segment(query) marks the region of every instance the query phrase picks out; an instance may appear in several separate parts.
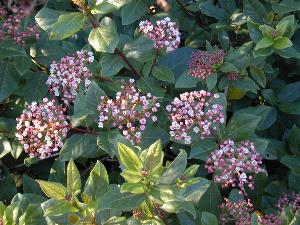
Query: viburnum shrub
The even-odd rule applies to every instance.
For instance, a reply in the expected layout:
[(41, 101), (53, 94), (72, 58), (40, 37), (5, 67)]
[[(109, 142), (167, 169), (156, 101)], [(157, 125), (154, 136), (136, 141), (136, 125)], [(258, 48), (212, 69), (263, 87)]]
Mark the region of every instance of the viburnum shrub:
[(108, 0), (41, 0), (27, 1), (3, 0), (0, 5), (0, 225), (44, 225), (48, 224), (131, 225), (294, 225), (300, 224), (300, 41), (300, 2), (296, 0)]

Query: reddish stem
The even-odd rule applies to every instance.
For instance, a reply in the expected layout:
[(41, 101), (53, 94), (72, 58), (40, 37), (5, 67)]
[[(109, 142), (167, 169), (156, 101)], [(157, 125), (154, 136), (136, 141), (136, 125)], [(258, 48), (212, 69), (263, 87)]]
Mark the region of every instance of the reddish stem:
[(99, 133), (85, 129), (73, 127), (69, 130), (74, 131), (78, 131), (76, 132), (91, 134), (98, 135)]
[(122, 51), (118, 48), (116, 48), (115, 51), (115, 53), (117, 53), (123, 61), (127, 64), (134, 74), (140, 77), (142, 76), (139, 74), (139, 73), (133, 66), (129, 61)]
[(153, 69), (156, 64), (159, 54), (159, 48), (156, 49), (155, 57), (152, 63), (149, 73), (150, 76), (151, 74)]

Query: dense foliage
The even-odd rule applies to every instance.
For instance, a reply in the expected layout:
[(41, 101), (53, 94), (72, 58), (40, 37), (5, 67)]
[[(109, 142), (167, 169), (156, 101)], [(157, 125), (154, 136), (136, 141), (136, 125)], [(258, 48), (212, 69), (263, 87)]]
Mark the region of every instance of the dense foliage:
[(50, 0), (42, 4), (6, 1), (0, 9), (0, 225), (86, 224), (93, 225), (218, 225), (293, 225), (300, 224), (300, 56), (299, 1), (295, 0), (74, 0)]

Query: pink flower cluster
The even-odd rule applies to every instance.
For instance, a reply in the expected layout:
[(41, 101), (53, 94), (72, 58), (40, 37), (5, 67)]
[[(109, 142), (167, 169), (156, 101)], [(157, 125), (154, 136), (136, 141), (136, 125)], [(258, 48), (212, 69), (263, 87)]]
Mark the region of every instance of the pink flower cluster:
[(216, 183), (221, 183), (223, 187), (234, 187), (239, 186), (241, 194), (247, 195), (243, 185), (247, 185), (250, 189), (254, 189), (254, 183), (253, 178), (251, 174), (257, 174), (266, 171), (261, 167), (262, 163), (262, 157), (256, 152), (254, 144), (248, 140), (244, 141), (237, 145), (231, 140), (226, 140), (220, 145), (219, 149), (212, 152), (210, 158), (206, 162), (205, 166), (209, 173), (214, 173), (214, 179)]
[(217, 70), (219, 66), (223, 63), (223, 61), (225, 54), (223, 50), (215, 50), (211, 52), (198, 50), (192, 54), (191, 58), (189, 62), (189, 74), (194, 77), (200, 77), (203, 79), (207, 79), (213, 72)]
[(231, 73), (227, 73), (227, 75), (226, 75), (228, 80), (237, 80), (239, 75), (237, 72), (229, 72)]
[(282, 223), (281, 219), (279, 215), (271, 214), (267, 214), (269, 215), (264, 215), (264, 216), (259, 218), (259, 223), (263, 225), (281, 225)]
[(266, 225), (281, 225), (282, 223), (280, 216), (280, 215), (284, 210), (285, 208), (290, 206), (293, 211), (296, 212), (299, 208), (300, 210), (300, 195), (293, 192), (288, 194), (287, 193), (282, 196), (278, 201), (276, 205), (276, 207), (278, 210), (277, 214), (272, 214), (266, 215), (260, 218), (260, 223)]
[(289, 206), (291, 207), (293, 211), (300, 209), (300, 195), (293, 192), (292, 193), (286, 194), (283, 195), (278, 201), (276, 206), (279, 211), (282, 212), (285, 208)]
[(69, 125), (68, 121), (70, 117), (65, 115), (66, 109), (60, 106), (56, 105), (55, 100), (49, 100), (46, 98), (44, 98), (42, 103), (32, 102), (23, 112), (17, 119), (17, 129), (16, 136), (20, 142), (23, 146), (26, 153), (29, 153), (29, 157), (35, 157), (44, 158), (59, 150), (63, 145), (62, 139), (66, 136), (69, 129)]
[(180, 94), (180, 98), (175, 98), (171, 104), (166, 107), (166, 109), (169, 113), (169, 116), (172, 123), (170, 127), (170, 136), (175, 138), (175, 140), (182, 141), (186, 144), (191, 144), (192, 140), (191, 133), (199, 134), (200, 138), (203, 139), (208, 136), (212, 135), (212, 131), (216, 129), (217, 124), (225, 122), (224, 116), (222, 112), (223, 107), (218, 104), (212, 104), (212, 100), (219, 98), (219, 94), (212, 94), (208, 92), (202, 90), (200, 91), (187, 92)]
[(105, 127), (116, 127), (123, 131), (122, 132), (125, 138), (135, 143), (140, 143), (141, 139), (141, 133), (145, 130), (148, 118), (151, 118), (153, 122), (157, 122), (157, 118), (154, 114), (157, 112), (160, 105), (157, 101), (157, 97), (153, 96), (149, 93), (145, 94), (139, 91), (136, 86), (134, 79), (130, 79), (128, 84), (123, 83), (121, 92), (117, 92), (115, 100), (111, 99), (106, 96), (101, 96), (101, 101), (98, 107), (100, 113), (98, 127), (102, 128)]
[[(220, 207), (222, 212), (220, 215), (220, 223), (223, 225), (231, 224), (240, 225), (250, 225), (251, 223), (251, 219), (252, 213), (254, 209), (252, 204), (251, 204), (250, 200), (246, 201), (247, 200), (240, 200), (236, 203), (230, 201), (229, 199), (225, 198), (225, 203), (223, 203)], [(232, 222), (235, 221), (235, 223)]]
[(5, 8), (0, 8), (0, 19), (3, 19), (2, 28), (1, 26), (0, 33), (0, 40), (2, 40), (6, 37), (9, 36), (14, 40), (17, 45), (24, 46), (25, 44), (25, 39), (32, 36), (36, 38), (37, 39), (39, 39), (39, 31), (38, 33), (39, 28), (37, 24), (32, 24), (28, 26), (24, 29), (22, 31), (21, 25), (22, 27), (22, 22), (26, 16), (23, 10), (20, 8), (11, 14), (8, 13)]
[(154, 47), (158, 49), (165, 48), (166, 48), (166, 52), (170, 52), (174, 50), (179, 47), (180, 41), (180, 33), (177, 26), (176, 27), (176, 23), (171, 21), (169, 17), (167, 17), (163, 19), (156, 22), (156, 26), (152, 24), (153, 23), (147, 20), (143, 21), (140, 22), (139, 26), (139, 30), (147, 37), (155, 42), (155, 43)]
[(77, 95), (80, 85), (83, 81), (86, 89), (90, 85), (91, 81), (92, 74), (86, 65), (92, 63), (94, 59), (93, 53), (85, 50), (80, 50), (82, 51), (78, 51), (71, 56), (66, 56), (61, 58), (60, 62), (53, 62), (50, 66), (50, 75), (46, 83), (49, 87), (50, 92), (57, 96), (62, 96), (62, 99), (67, 106), (74, 101)]

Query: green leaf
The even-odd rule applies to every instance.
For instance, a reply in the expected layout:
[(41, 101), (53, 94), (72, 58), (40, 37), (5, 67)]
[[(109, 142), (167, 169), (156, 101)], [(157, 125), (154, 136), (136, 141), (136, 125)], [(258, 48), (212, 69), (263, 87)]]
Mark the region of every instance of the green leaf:
[(238, 72), (238, 68), (236, 66), (229, 62), (224, 62), (221, 67), (220, 70), (225, 73), (232, 72)]
[(143, 148), (145, 148), (152, 144), (159, 139), (164, 147), (169, 141), (169, 135), (167, 131), (158, 126), (153, 126), (149, 125), (142, 134), (142, 141), (140, 145)]
[(201, 217), (201, 224), (204, 225), (218, 225), (218, 221), (217, 217), (213, 214), (206, 212), (202, 212)]
[(123, 50), (124, 53), (126, 57), (131, 58), (133, 58), (139, 61), (145, 62), (147, 61), (151, 61), (151, 60), (154, 55), (154, 48), (153, 50), (154, 43), (153, 41), (143, 36), (139, 36), (138, 38), (132, 41), (125, 43)]
[(81, 90), (76, 97), (74, 104), (74, 110), (72, 118), (72, 125), (73, 127), (82, 126), (90, 126), (94, 125), (97, 120), (98, 116), (98, 112), (97, 107), (100, 101), (100, 97), (106, 95), (106, 94), (98, 85), (95, 81), (92, 81), (87, 91)]
[(66, 195), (67, 195), (67, 191), (66, 187), (59, 183), (55, 182), (46, 181), (40, 180), (36, 180), (45, 194), (50, 198), (57, 199), (57, 200), (61, 199), (65, 199)]
[(0, 52), (0, 59), (6, 58), (9, 57), (15, 57), (20, 56), (27, 57), (27, 55), (24, 49), (12, 42), (13, 41), (7, 40), (9, 41), (1, 41)]
[(289, 15), (280, 20), (276, 26), (276, 30), (281, 36), (285, 36), (289, 38), (291, 38), (294, 33), (295, 29), (295, 16), (293, 15)]
[(58, 159), (62, 161), (69, 161), (70, 159), (85, 158), (90, 158), (98, 156), (101, 156), (103, 153), (99, 148), (97, 145), (97, 136), (92, 134), (83, 134), (85, 135), (79, 134), (75, 134), (66, 140), (66, 141), (60, 152), (59, 158)]
[(189, 158), (192, 159), (200, 159), (204, 161), (207, 160), (211, 152), (218, 148), (218, 145), (217, 145), (215, 140), (211, 139), (206, 139), (202, 140), (198, 140), (192, 143)]
[(277, 94), (278, 98), (278, 101), (283, 103), (288, 102), (292, 102), (300, 98), (300, 81), (296, 82), (295, 82), (288, 84), (279, 90), (279, 93)]
[(24, 96), (26, 102), (30, 103), (34, 101), (39, 101), (43, 99), (43, 98), (46, 94), (48, 90), (48, 86), (46, 84), (47, 78), (48, 78), (46, 74), (37, 72), (29, 72), (26, 76), (27, 79), (25, 84), (23, 92)]
[(0, 201), (6, 202), (10, 202), (11, 200), (17, 192), (16, 184), (13, 178), (5, 167), (0, 166), (1, 175), (0, 186), (1, 186), (0, 193)]
[(290, 149), (295, 155), (300, 156), (300, 130), (295, 124), (290, 131), (288, 135), (288, 144)]
[(26, 209), (25, 211), (19, 219), (19, 225), (32, 225), (41, 224), (45, 224), (46, 221), (45, 220), (43, 216), (44, 213), (43, 213), (42, 209), (39, 204), (29, 204)]
[(200, 3), (199, 7), (202, 13), (206, 15), (214, 18), (218, 20), (225, 21), (228, 19), (226, 12), (222, 9), (217, 7), (210, 1), (207, 1), (203, 3)]
[(232, 81), (231, 80), (231, 84), (237, 88), (243, 91), (249, 91), (257, 93), (256, 92), (258, 89), (259, 91), (259, 86), (251, 79), (249, 77), (245, 77), (240, 79)]
[(95, 6), (91, 8), (91, 12), (94, 14), (108, 14), (119, 9), (120, 8), (125, 4), (129, 2), (128, 0), (112, 0), (108, 1), (97, 1)]
[(63, 200), (55, 200), (53, 205), (45, 210), (44, 212), (44, 216), (49, 216), (47, 217), (54, 216), (61, 215), (61, 214), (77, 212), (79, 211), (78, 209), (72, 206), (70, 202)]
[(1, 102), (11, 95), (13, 92), (17, 90), (18, 86), (19, 77), (18, 73), (12, 64), (0, 62), (0, 72), (1, 70), (0, 77), (0, 102)]
[(214, 214), (218, 216), (220, 212), (220, 208), (218, 207), (222, 202), (222, 197), (219, 190), (217, 185), (213, 182), (211, 182), (209, 187), (205, 193), (200, 199), (197, 206), (198, 210), (202, 212), (208, 212)]
[(177, 157), (174, 160), (166, 169), (164, 173), (162, 175), (160, 179), (160, 184), (170, 184), (174, 183), (176, 179), (183, 175), (185, 169), (187, 164), (187, 155), (185, 151), (183, 150), (181, 150)]
[(55, 10), (45, 7), (44, 7), (36, 14), (35, 19), (39, 26), (44, 30), (48, 32), (51, 32), (52, 29), (54, 24), (55, 24), (59, 17), (61, 15), (65, 13), (67, 13), (66, 12)]
[(29, 57), (27, 56), (15, 56), (14, 59), (13, 63), (16, 69), (21, 76), (25, 74), (30, 68), (32, 63)]
[(280, 37), (282, 38), (277, 39), (274, 44), (274, 47), (277, 49), (284, 49), (292, 46), (293, 44), (289, 38), (285, 37)]
[(135, 194), (140, 194), (145, 193), (145, 186), (146, 188), (145, 184), (141, 183), (125, 183), (121, 186), (121, 190), (122, 194), (124, 192), (129, 192)]
[(289, 168), (296, 174), (300, 174), (300, 157), (296, 156), (288, 155), (286, 155), (281, 158), (280, 162), (285, 165)]
[(229, 195), (228, 199), (233, 202), (236, 203), (237, 203), (241, 200), (244, 200), (244, 196), (238, 192), (240, 191), (236, 189), (232, 189)]
[(162, 150), (161, 141), (159, 140), (157, 141), (151, 145), (148, 149), (145, 157), (144, 168), (148, 169), (146, 170), (151, 170), (157, 167), (161, 167), (163, 162), (163, 154)]
[(275, 43), (273, 39), (269, 37), (263, 37), (262, 39), (257, 42), (255, 49), (256, 51), (260, 49), (269, 47), (273, 45), (275, 44), (273, 43)]
[(131, 170), (125, 169), (120, 175), (127, 181), (125, 182), (133, 183), (137, 183), (143, 179), (143, 177), (141, 173), (141, 171)]
[(211, 91), (215, 87), (217, 83), (217, 79), (218, 77), (217, 73), (214, 73), (206, 79), (206, 82), (208, 91)]
[(122, 193), (120, 191), (119, 187), (116, 185), (110, 185), (108, 191), (105, 193), (101, 199), (101, 201), (100, 205), (101, 209), (109, 209), (122, 210), (123, 212), (130, 211), (134, 209), (139, 207), (140, 204), (144, 201), (145, 197), (143, 194), (133, 194), (128, 192)]
[(84, 14), (80, 12), (73, 12), (71, 13), (66, 13), (59, 16), (57, 22), (54, 23), (51, 29), (50, 39), (55, 40), (61, 40), (71, 36), (72, 35), (76, 33), (82, 29), (84, 24), (85, 18)]
[(247, 22), (247, 25), (250, 37), (252, 41), (256, 43), (261, 39), (262, 39), (262, 35), (258, 27), (259, 24), (256, 23), (249, 19)]
[(131, 170), (136, 171), (140, 171), (143, 167), (142, 161), (140, 159), (134, 151), (127, 146), (121, 143), (118, 143), (118, 152), (120, 161), (125, 168)]
[(74, 159), (71, 159), (68, 164), (67, 169), (67, 187), (68, 193), (72, 194), (74, 197), (80, 193), (81, 191), (81, 179), (80, 174), (73, 160)]
[(250, 68), (250, 72), (251, 76), (260, 86), (265, 87), (266, 85), (266, 76), (263, 70), (263, 69), (257, 67), (251, 66)]
[(291, 0), (282, 0), (284, 1), (276, 2), (272, 2), (272, 9), (278, 14), (284, 14), (300, 10), (300, 3), (299, 1)]
[(237, 141), (241, 141), (249, 138), (254, 134), (258, 124), (259, 123), (261, 119), (260, 117), (249, 114), (234, 114), (227, 125), (225, 130), (224, 139), (232, 139)]
[(113, 76), (117, 74), (123, 67), (124, 69), (124, 64), (123, 62), (118, 55), (106, 54), (104, 54), (100, 61), (101, 67), (101, 72), (102, 76), (107, 77)]
[(274, 52), (274, 48), (273, 46), (269, 46), (271, 47), (260, 49), (258, 50), (253, 52), (253, 55), (255, 58), (260, 57), (265, 57), (270, 55)]
[(121, 14), (122, 21), (122, 25), (128, 25), (134, 22), (144, 15), (147, 11), (148, 8), (146, 4), (143, 0), (136, 0), (131, 2), (130, 2), (122, 7)]
[(23, 180), (23, 192), (26, 193), (33, 193), (37, 194), (42, 195), (43, 193), (38, 183), (32, 178), (24, 174), (23, 177), (22, 182)]
[(85, 185), (84, 192), (86, 194), (89, 196), (94, 200), (95, 200), (104, 194), (107, 190), (109, 185), (109, 181), (107, 172), (103, 164), (99, 161), (98, 160), (96, 164), (90, 173), (89, 177)]
[(173, 72), (168, 67), (162, 66), (155, 66), (152, 71), (153, 76), (157, 79), (163, 81), (169, 82), (171, 83), (175, 83), (175, 80)]
[(267, 11), (263, 4), (258, 0), (246, 0), (242, 3), (244, 4), (244, 9), (245, 15), (250, 17), (250, 18), (256, 22), (262, 23), (266, 20), (267, 16)]
[(196, 87), (199, 80), (199, 79), (193, 77), (188, 74), (188, 71), (186, 71), (176, 80), (175, 87), (176, 88), (191, 88)]
[(97, 28), (93, 28), (89, 35), (88, 40), (89, 42), (93, 47), (96, 51), (112, 53), (114, 53), (115, 48), (116, 48), (119, 41), (119, 37), (117, 31), (116, 26), (113, 20), (108, 17), (104, 17), (101, 21), (99, 27)]
[(279, 111), (289, 114), (294, 115), (300, 115), (300, 101), (295, 101), (297, 102), (287, 103), (278, 104)]

